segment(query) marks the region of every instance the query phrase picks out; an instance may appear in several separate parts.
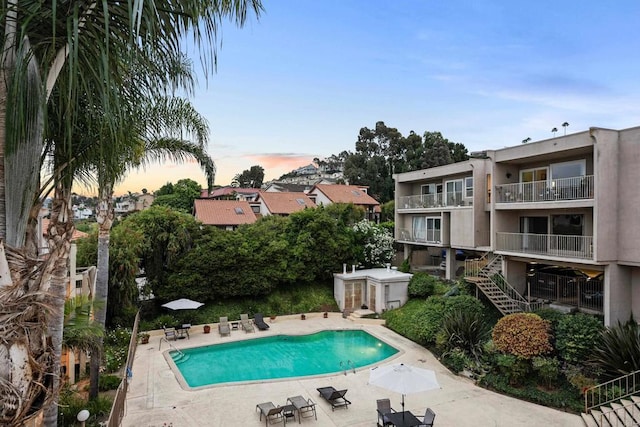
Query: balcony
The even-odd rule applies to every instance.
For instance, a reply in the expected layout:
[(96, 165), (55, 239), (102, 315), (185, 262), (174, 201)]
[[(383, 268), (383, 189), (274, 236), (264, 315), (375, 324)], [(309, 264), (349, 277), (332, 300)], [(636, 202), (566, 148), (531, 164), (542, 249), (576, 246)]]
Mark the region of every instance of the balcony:
[(399, 197), (398, 202), (397, 209), (417, 209), (451, 207), (466, 206), (472, 206), (472, 200), (469, 198), (464, 198), (462, 192), (450, 192), (448, 193), (442, 193), (421, 195), (403, 196)]
[(426, 231), (422, 230), (415, 233), (408, 229), (400, 229), (399, 234), (396, 238), (396, 240), (406, 242), (424, 243), (439, 244), (441, 243), (441, 230), (435, 229)]
[(510, 184), (496, 185), (496, 203), (531, 203), (570, 200), (593, 199), (594, 195), (594, 179), (593, 175), (544, 181), (523, 182)]
[(508, 233), (500, 232), (496, 234), (496, 251), (548, 256), (564, 258), (593, 259), (593, 236), (587, 236), (517, 233)]

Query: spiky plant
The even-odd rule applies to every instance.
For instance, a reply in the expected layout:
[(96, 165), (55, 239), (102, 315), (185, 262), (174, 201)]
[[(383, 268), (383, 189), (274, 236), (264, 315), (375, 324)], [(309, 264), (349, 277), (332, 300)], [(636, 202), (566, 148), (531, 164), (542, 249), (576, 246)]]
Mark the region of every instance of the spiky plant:
[(481, 313), (470, 311), (456, 310), (445, 317), (438, 338), (438, 342), (443, 348), (445, 352), (457, 348), (461, 349), (474, 358), (478, 363), (482, 354), (484, 343), (488, 340), (490, 330)]
[(619, 322), (614, 326), (608, 328), (603, 331), (598, 342), (594, 343), (592, 357), (590, 361), (591, 364), (602, 370), (604, 378), (610, 379), (625, 375), (635, 371), (640, 370), (640, 329), (635, 320), (631, 319), (624, 323)]

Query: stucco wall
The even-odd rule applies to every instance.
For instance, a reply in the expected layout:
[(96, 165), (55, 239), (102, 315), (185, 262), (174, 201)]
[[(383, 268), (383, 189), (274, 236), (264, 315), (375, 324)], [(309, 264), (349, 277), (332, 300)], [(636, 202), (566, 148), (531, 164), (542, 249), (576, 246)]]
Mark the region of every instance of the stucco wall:
[(620, 132), (618, 167), (618, 209), (617, 213), (618, 231), (618, 249), (617, 253), (619, 262), (640, 264), (640, 191), (638, 187), (640, 180), (640, 128), (635, 128)]

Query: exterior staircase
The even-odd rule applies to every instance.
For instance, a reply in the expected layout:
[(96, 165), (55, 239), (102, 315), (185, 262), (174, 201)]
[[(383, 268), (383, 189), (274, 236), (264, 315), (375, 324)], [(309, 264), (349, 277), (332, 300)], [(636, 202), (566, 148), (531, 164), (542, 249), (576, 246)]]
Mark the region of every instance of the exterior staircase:
[(586, 427), (615, 427), (640, 426), (640, 370), (602, 384), (597, 385), (586, 390), (584, 394), (585, 398), (585, 412), (580, 414)]
[(465, 266), (465, 280), (476, 285), (479, 290), (491, 301), (501, 314), (505, 315), (522, 312), (527, 312), (539, 309), (544, 304), (537, 302), (532, 303), (528, 301), (514, 288), (510, 285), (502, 274), (501, 268), (503, 259), (501, 255), (493, 256), (490, 260), (488, 253), (478, 260), (470, 260)]

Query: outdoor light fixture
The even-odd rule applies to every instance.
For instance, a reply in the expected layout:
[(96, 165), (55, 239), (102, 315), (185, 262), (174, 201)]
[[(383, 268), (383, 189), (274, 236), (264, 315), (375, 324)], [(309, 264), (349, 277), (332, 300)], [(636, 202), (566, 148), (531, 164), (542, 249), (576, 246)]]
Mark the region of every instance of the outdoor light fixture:
[(88, 410), (84, 409), (77, 413), (77, 419), (81, 424), (82, 427), (86, 426), (85, 425), (86, 420), (89, 418), (90, 414), (90, 413)]

